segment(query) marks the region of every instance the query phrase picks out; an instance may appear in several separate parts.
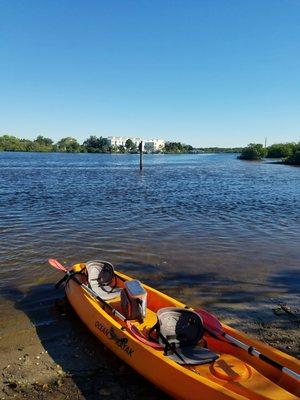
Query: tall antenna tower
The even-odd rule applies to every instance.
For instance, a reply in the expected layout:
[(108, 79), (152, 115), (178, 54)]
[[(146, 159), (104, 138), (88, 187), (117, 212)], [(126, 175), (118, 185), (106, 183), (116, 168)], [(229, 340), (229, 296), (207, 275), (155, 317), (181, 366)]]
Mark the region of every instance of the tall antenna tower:
[(267, 137), (265, 137), (265, 144), (264, 146), (266, 149), (267, 145)]

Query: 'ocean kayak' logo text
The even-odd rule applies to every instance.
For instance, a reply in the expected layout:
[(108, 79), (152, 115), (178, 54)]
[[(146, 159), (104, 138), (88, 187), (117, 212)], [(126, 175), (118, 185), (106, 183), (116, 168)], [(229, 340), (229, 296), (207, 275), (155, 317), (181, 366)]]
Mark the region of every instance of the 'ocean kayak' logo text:
[(117, 346), (123, 351), (131, 357), (134, 351), (134, 350), (127, 345), (128, 341), (128, 339), (126, 338), (122, 338), (118, 337), (114, 331), (113, 327), (109, 328), (105, 327), (103, 324), (96, 320), (95, 325), (95, 326), (99, 331), (110, 339), (114, 341)]

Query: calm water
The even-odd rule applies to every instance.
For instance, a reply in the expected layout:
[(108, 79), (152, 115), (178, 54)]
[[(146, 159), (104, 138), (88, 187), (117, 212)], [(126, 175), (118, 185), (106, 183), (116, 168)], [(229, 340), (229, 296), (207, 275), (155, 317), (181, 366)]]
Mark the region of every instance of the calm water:
[[(255, 303), (259, 297), (279, 297), (290, 296), (295, 300), (300, 291), (300, 242), (299, 238), (300, 216), (300, 169), (268, 163), (255, 163), (239, 161), (235, 155), (145, 155), (145, 169), (141, 174), (138, 168), (138, 156), (128, 155), (0, 153), (0, 268), (1, 312), (16, 297), (24, 295), (35, 288), (34, 302), (38, 303), (45, 294), (39, 287), (54, 282), (60, 275), (46, 265), (48, 257), (55, 257), (69, 265), (77, 261), (97, 258), (110, 260), (121, 270), (129, 273), (192, 304), (212, 304), (238, 301), (245, 304)], [(56, 296), (49, 290), (49, 297)]]

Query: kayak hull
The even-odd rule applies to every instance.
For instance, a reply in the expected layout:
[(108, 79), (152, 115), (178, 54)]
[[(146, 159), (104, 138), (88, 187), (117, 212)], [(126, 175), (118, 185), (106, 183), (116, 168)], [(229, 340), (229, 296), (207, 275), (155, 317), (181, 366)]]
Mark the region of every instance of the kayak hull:
[[(69, 301), (81, 320), (98, 339), (121, 359), (155, 385), (174, 398), (190, 400), (202, 398), (226, 400), (231, 399), (239, 400), (246, 399), (267, 399), (296, 400), (300, 394), (300, 389), (295, 387), (296, 383), (294, 379), (284, 375), (273, 367), (267, 365), (262, 361), (235, 347), (210, 337), (206, 338), (210, 348), (220, 354), (220, 359), (212, 365), (208, 364), (195, 367), (195, 369), (180, 365), (165, 356), (162, 352), (143, 343), (135, 337), (126, 329), (126, 325), (108, 312), (79, 285), (74, 280), (70, 280), (66, 286), (66, 294)], [(255, 346), (260, 351), (299, 373), (300, 369), (300, 362), (281, 352), (254, 340), (243, 334), (233, 329), (223, 325), (225, 331), (250, 345)], [(184, 307), (185, 305), (172, 298), (161, 293), (150, 287), (143, 285), (148, 293), (148, 302), (149, 312), (152, 316), (143, 326), (139, 326), (139, 329), (151, 327), (156, 322), (153, 316), (158, 309), (166, 306)], [(233, 379), (222, 368), (222, 362), (233, 367), (234, 372)], [(119, 278), (118, 285), (122, 286), (124, 280), (132, 279), (126, 275), (118, 273)], [(255, 392), (251, 389), (256, 385)]]

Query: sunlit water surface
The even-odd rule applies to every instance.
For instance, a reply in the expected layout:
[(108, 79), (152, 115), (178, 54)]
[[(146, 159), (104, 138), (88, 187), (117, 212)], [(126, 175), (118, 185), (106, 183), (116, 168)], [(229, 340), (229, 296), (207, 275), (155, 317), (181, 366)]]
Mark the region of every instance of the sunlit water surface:
[(234, 155), (145, 155), (144, 171), (140, 173), (137, 155), (3, 153), (0, 153), (0, 284), (1, 296), (0, 315), (7, 317), (9, 306), (28, 294), (27, 308), (37, 310), (36, 323), (46, 320), (51, 324), (51, 318), (45, 317), (44, 311), (58, 294), (52, 290), (52, 284), (61, 275), (46, 264), (47, 258), (54, 257), (68, 264), (97, 258), (112, 261), (120, 271), (126, 272), (192, 305), (202, 304), (222, 307), (234, 303), (248, 305), (267, 298), (290, 298), (299, 303), (300, 281), (299, 275), (300, 261), (299, 223), (300, 219), (300, 169), (271, 163), (238, 161)]

